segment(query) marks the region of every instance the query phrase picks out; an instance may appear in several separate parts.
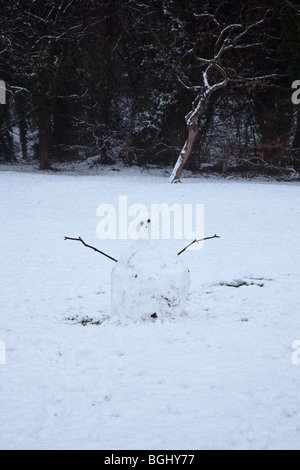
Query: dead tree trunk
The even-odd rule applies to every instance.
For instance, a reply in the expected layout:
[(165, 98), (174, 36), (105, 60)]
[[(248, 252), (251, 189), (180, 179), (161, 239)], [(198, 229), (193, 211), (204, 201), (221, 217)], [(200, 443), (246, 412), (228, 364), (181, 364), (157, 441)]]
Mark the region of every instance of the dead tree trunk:
[[(218, 16), (206, 12), (198, 14), (193, 11), (193, 17), (198, 21), (204, 32), (204, 36), (211, 41), (211, 59), (199, 57), (197, 51), (201, 50), (201, 34), (188, 43), (192, 47), (184, 49), (184, 56), (192, 57), (190, 67), (182, 67), (178, 52), (177, 40), (174, 50), (160, 40), (157, 30), (152, 28), (150, 19), (153, 13), (153, 8), (148, 9), (144, 1), (140, 6), (145, 25), (161, 52), (165, 62), (184, 88), (191, 91), (197, 96), (193, 103), (192, 109), (185, 118), (187, 127), (187, 138), (174, 167), (169, 179), (170, 183), (179, 182), (182, 170), (192, 151), (196, 136), (199, 132), (198, 124), (199, 118), (205, 111), (211, 95), (216, 91), (227, 86), (229, 79), (233, 82), (240, 83), (248, 83), (253, 80), (264, 80), (275, 76), (273, 74), (260, 76), (256, 74), (252, 75), (253, 63), (251, 67), (251, 77), (245, 77), (244, 64), (241, 68), (235, 55), (230, 56), (229, 51), (233, 52), (236, 47), (240, 50), (255, 47), (265, 47), (262, 38), (262, 26), (272, 9), (266, 8), (262, 9), (264, 16), (260, 17), (260, 11), (256, 11), (252, 20), (243, 14), (239, 14), (237, 18), (238, 22), (234, 21), (228, 24), (218, 20)], [(198, 84), (194, 84), (195, 77), (194, 73), (196, 69), (201, 71)], [(260, 28), (256, 37), (253, 33), (254, 28)], [(198, 64), (195, 68), (195, 60)], [(189, 72), (193, 70), (193, 76)], [(227, 54), (227, 58), (223, 56)]]
[[(195, 139), (199, 131), (198, 122), (201, 115), (206, 109), (209, 100), (213, 92), (227, 86), (228, 81), (228, 77), (224, 70), (217, 64), (211, 61), (207, 61), (208, 65), (203, 74), (204, 88), (203, 93), (198, 95), (194, 101), (192, 106), (192, 110), (185, 116), (188, 132), (188, 136), (175, 165), (169, 180), (170, 183), (175, 183), (180, 182), (181, 173), (185, 164), (191, 153)], [(215, 85), (210, 85), (208, 81), (208, 74), (211, 68), (217, 68), (223, 77), (223, 81), (213, 84)]]
[(197, 124), (198, 123), (194, 123), (193, 125), (188, 126), (188, 135), (179, 157), (173, 170), (172, 174), (170, 178), (170, 182), (179, 182), (181, 173), (186, 162), (189, 157), (192, 150), (195, 139), (199, 131)]
[[(205, 111), (211, 95), (216, 91), (227, 86), (229, 80), (229, 76), (232, 72), (231, 68), (223, 65), (223, 57), (226, 52), (234, 49), (237, 45), (248, 33), (252, 29), (264, 23), (265, 17), (247, 26), (240, 24), (232, 24), (222, 27), (214, 45), (214, 54), (212, 59), (206, 59), (198, 56), (194, 50), (194, 56), (196, 60), (204, 65), (204, 70), (202, 74), (202, 84), (196, 86), (190, 85), (185, 88), (192, 90), (198, 94), (194, 102), (192, 111), (186, 116), (186, 120), (188, 131), (188, 136), (183, 148), (178, 158), (169, 180), (170, 183), (179, 182), (181, 173), (184, 165), (191, 153), (195, 138), (198, 132), (198, 124), (199, 118)], [(177, 73), (179, 80), (184, 84), (179, 70), (173, 67), (174, 72)], [(211, 16), (208, 14), (198, 15), (196, 16), (206, 18)], [(239, 48), (248, 47), (248, 44), (242, 45), (240, 43)], [(222, 81), (216, 82), (218, 76), (222, 76)], [(220, 28), (220, 23), (215, 21)], [(210, 81), (214, 82), (212, 85)]]

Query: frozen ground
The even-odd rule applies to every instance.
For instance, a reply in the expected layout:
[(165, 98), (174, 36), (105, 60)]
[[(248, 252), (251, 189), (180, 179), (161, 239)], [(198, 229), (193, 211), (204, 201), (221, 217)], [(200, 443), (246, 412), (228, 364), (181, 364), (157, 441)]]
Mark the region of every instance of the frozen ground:
[[(299, 208), (300, 186), (296, 183), (284, 183), (185, 179), (181, 185), (169, 185), (165, 175), (124, 170), (96, 175), (47, 174), (1, 171), (0, 238), (1, 284), (0, 340), (6, 343), (6, 365), (0, 365), (0, 449), (300, 449), (300, 368), (291, 359), (300, 356), (292, 347), (293, 342), (300, 339), (299, 284), (300, 279), (299, 246), (300, 213)], [(129, 322), (118, 323), (110, 318), (110, 278), (113, 262), (76, 242), (64, 241), (64, 236), (81, 236), (85, 241), (118, 258), (128, 246), (129, 240), (101, 241), (96, 237), (96, 210), (99, 204), (109, 202), (118, 205), (118, 195), (128, 195), (128, 203), (205, 203), (205, 236), (217, 233), (222, 238), (206, 242), (202, 250), (186, 252), (181, 255), (191, 272), (191, 286), (186, 315), (175, 321)], [(185, 245), (179, 239), (168, 244), (176, 253)]]

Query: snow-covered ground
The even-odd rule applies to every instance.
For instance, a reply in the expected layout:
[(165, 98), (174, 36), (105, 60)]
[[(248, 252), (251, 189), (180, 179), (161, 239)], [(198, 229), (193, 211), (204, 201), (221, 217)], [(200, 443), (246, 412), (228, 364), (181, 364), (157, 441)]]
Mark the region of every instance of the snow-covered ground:
[[(130, 169), (82, 176), (77, 174), (1, 171), (0, 238), (1, 282), (0, 342), (6, 346), (6, 364), (0, 365), (0, 449), (300, 449), (300, 373), (299, 356), (292, 343), (300, 339), (299, 285), (300, 277), (299, 249), (300, 207), (300, 184), (187, 178), (181, 185), (169, 185), (166, 175)], [(220, 239), (207, 241), (200, 251), (185, 251), (181, 256), (190, 270), (191, 284), (186, 315), (175, 320), (125, 321), (119, 323), (110, 317), (110, 277), (114, 262), (74, 241), (64, 241), (64, 236), (81, 237), (88, 243), (118, 259), (127, 248), (131, 240), (98, 240), (96, 208), (105, 202), (117, 205), (119, 195), (127, 196), (129, 204), (142, 203), (149, 207), (153, 203), (205, 204), (205, 236), (220, 234)], [(164, 242), (176, 253), (186, 244), (184, 240)]]

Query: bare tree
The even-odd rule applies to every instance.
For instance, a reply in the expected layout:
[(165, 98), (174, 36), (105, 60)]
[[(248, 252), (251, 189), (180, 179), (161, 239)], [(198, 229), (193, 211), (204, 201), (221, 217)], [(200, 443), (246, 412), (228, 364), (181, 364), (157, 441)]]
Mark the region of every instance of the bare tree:
[[(250, 61), (249, 65), (245, 65), (250, 53), (261, 48), (262, 52), (266, 47), (266, 39), (263, 27), (270, 13), (274, 15), (274, 11), (262, 6), (252, 8), (251, 3), (228, 16), (228, 2), (220, 2), (214, 14), (207, 11), (201, 13), (189, 12), (195, 25), (193, 33), (188, 39), (188, 34), (184, 33), (185, 45), (180, 48), (176, 46), (173, 50), (161, 40), (158, 33), (151, 24), (152, 10), (148, 10), (143, 6), (144, 21), (156, 44), (159, 48), (166, 62), (179, 82), (196, 96), (193, 101), (191, 109), (185, 117), (187, 132), (187, 137), (169, 179), (171, 183), (179, 182), (182, 170), (192, 151), (195, 140), (199, 132), (199, 118), (206, 111), (208, 103), (214, 93), (227, 87), (228, 83), (238, 86), (256, 81), (265, 82), (275, 77), (275, 73), (263, 73), (255, 67), (254, 63)], [(168, 8), (167, 3), (162, 0), (165, 13)], [(191, 58), (188, 66), (184, 66), (187, 57)]]

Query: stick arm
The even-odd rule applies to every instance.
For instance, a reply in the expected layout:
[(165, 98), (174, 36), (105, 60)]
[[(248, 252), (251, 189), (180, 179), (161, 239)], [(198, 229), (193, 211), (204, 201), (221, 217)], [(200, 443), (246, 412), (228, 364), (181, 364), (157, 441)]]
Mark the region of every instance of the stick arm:
[(68, 240), (79, 241), (85, 246), (99, 253), (115, 262), (117, 262), (119, 261), (109, 255), (101, 251), (94, 247), (87, 244), (83, 241), (81, 237), (76, 238), (68, 237), (66, 237), (65, 235), (64, 240)]

